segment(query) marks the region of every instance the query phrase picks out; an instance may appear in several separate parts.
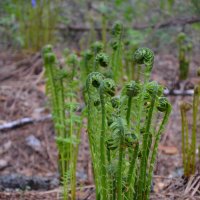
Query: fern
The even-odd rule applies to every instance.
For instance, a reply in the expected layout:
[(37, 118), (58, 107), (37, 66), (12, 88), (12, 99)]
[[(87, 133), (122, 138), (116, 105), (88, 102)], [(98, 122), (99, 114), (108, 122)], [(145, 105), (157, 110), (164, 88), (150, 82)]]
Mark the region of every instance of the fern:
[[(149, 78), (153, 67), (153, 55), (152, 51), (146, 48), (141, 48), (133, 54), (134, 62), (144, 66), (143, 71), (144, 77), (144, 81), (131, 81), (125, 84), (119, 96), (114, 96), (115, 92), (115, 84), (111, 79), (107, 79), (104, 75), (98, 72), (93, 72), (87, 77), (86, 85), (88, 97), (87, 101), (88, 121), (88, 133), (93, 164), (96, 189), (96, 199), (117, 199), (121, 200), (128, 199), (135, 199), (140, 200), (149, 199), (149, 195), (152, 176), (159, 140), (169, 117), (171, 107), (166, 98), (162, 96), (163, 92), (163, 88), (155, 82), (149, 82)], [(152, 120), (164, 112), (162, 121), (156, 130)]]
[(66, 59), (67, 68), (61, 68), (52, 49), (53, 48), (49, 45), (43, 48), (43, 54), (45, 70), (47, 94), (51, 103), (51, 107), (55, 129), (56, 135), (57, 133), (56, 141), (59, 154), (59, 166), (61, 178), (63, 186), (63, 199), (65, 200), (69, 199), (68, 192), (71, 191), (71, 199), (74, 200), (76, 199), (76, 166), (78, 154), (78, 147), (80, 142), (80, 138), (82, 125), (82, 114), (78, 114), (77, 111), (78, 104), (77, 99), (77, 88), (78, 84), (75, 79), (77, 75), (78, 65), (78, 57), (74, 54), (69, 54)]

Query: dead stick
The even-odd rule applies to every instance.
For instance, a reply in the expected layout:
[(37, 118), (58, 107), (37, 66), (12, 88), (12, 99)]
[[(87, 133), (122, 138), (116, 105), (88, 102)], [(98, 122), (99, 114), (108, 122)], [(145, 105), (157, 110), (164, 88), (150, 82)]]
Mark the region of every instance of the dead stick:
[(24, 118), (10, 122), (6, 123), (2, 125), (0, 125), (0, 131), (10, 129), (16, 128), (21, 126), (34, 123), (38, 122), (42, 122), (48, 120), (52, 118), (51, 114), (49, 114), (45, 116), (38, 119), (28, 118), (30, 117)]

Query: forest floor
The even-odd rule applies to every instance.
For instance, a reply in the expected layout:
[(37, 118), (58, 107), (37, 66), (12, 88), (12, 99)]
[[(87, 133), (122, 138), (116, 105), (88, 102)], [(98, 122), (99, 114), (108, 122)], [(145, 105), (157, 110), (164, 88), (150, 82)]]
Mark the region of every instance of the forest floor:
[[(28, 118), (32, 120), (32, 122), (12, 128), (0, 130), (0, 200), (21, 200), (44, 199), (54, 200), (59, 199), (61, 190), (58, 183), (57, 152), (55, 144), (55, 136), (52, 122), (49, 116), (48, 102), (45, 96), (45, 83), (43, 77), (43, 66), (40, 54), (26, 55), (8, 51), (0, 53), (0, 126), (19, 119)], [(179, 107), (179, 102), (183, 100), (192, 101), (192, 96), (168, 96), (173, 106), (173, 110), (167, 128), (161, 139), (157, 161), (154, 173), (154, 186), (151, 199), (200, 199), (200, 175), (197, 174), (188, 181), (184, 181), (181, 177), (183, 173), (181, 154), (181, 123)], [(83, 130), (81, 143), (79, 151), (79, 155), (77, 171), (78, 183), (78, 195), (77, 199), (84, 200), (94, 200), (94, 189), (92, 177), (92, 169), (90, 160), (88, 143), (86, 130)], [(152, 79), (155, 80), (169, 88), (177, 88), (178, 78), (178, 63), (177, 58), (171, 55), (158, 55), (155, 60), (155, 66), (153, 72)], [(186, 89), (191, 89), (199, 81), (196, 75), (196, 69), (200, 66), (199, 59), (194, 57), (191, 64), (189, 78), (183, 83)], [(18, 178), (22, 178), (15, 184), (5, 187), (5, 181), (13, 180), (14, 183)], [(35, 184), (34, 179), (39, 182), (41, 188)], [(21, 182), (31, 182), (28, 187)], [(15, 187), (19, 185), (19, 189), (10, 189)], [(191, 112), (189, 119), (191, 119)]]

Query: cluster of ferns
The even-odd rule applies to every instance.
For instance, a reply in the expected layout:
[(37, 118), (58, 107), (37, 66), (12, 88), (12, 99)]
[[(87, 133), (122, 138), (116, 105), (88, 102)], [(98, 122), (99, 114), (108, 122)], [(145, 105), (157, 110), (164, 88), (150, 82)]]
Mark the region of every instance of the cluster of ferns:
[[(75, 192), (76, 182), (75, 174), (77, 157), (83, 118), (87, 118), (87, 130), (92, 161), (96, 195), (96, 200), (148, 200), (151, 188), (154, 165), (156, 158), (159, 141), (169, 117), (171, 110), (171, 106), (167, 98), (163, 96), (163, 87), (154, 81), (150, 81), (151, 72), (153, 67), (154, 59), (154, 54), (149, 48), (140, 48), (134, 52), (132, 47), (128, 52), (126, 44), (123, 43), (123, 27), (121, 23), (116, 22), (112, 30), (112, 35), (110, 43), (111, 51), (106, 50), (101, 42), (96, 42), (90, 46), (91, 48), (81, 53), (80, 59), (74, 54), (69, 54), (66, 50), (67, 62), (67, 67), (61, 67), (56, 58), (50, 46), (44, 48), (43, 53), (46, 77), (47, 93), (49, 95), (55, 128), (57, 135), (56, 139), (60, 158), (59, 165), (61, 170), (60, 173), (63, 177), (64, 192), (63, 196), (65, 200), (69, 198), (68, 192), (71, 190), (70, 199), (75, 200), (76, 198)], [(84, 98), (85, 105), (81, 112), (77, 112), (77, 102), (81, 102)], [(81, 88), (83, 98), (78, 98), (79, 94), (79, 88)]]

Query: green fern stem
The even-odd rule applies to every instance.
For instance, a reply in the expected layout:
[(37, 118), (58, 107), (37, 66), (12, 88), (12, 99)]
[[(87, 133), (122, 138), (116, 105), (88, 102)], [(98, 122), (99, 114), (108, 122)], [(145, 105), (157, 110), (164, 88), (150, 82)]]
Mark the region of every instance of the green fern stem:
[(126, 191), (126, 198), (129, 199), (133, 199), (134, 191), (133, 192), (133, 187), (135, 183), (135, 176), (134, 176), (136, 168), (136, 164), (139, 148), (139, 143), (137, 143), (134, 150), (130, 153), (133, 153), (132, 158), (131, 156), (130, 167), (128, 173), (128, 175), (126, 187), (127, 188)]
[(97, 72), (93, 72), (89, 74), (86, 83), (86, 87), (88, 95), (87, 109), (88, 125), (88, 136), (91, 154), (93, 166), (94, 168), (94, 179), (96, 188), (96, 199), (99, 200), (101, 195), (100, 192), (99, 186), (101, 185), (101, 173), (99, 173), (99, 168), (98, 164), (99, 162), (99, 158), (98, 156), (99, 152), (95, 152), (96, 150), (96, 141), (93, 134), (95, 134), (93, 130), (93, 122), (94, 118), (93, 113), (95, 112), (94, 107), (94, 103), (92, 97), (93, 99), (92, 87), (99, 87), (100, 83), (101, 83), (103, 78), (102, 74), (101, 74)]
[[(61, 156), (62, 171), (62, 175), (63, 187), (63, 200), (68, 200), (68, 189), (67, 184), (68, 186), (67, 179), (65, 177), (66, 173), (65, 168), (65, 157), (64, 153), (61, 152), (60, 156)], [(63, 146), (65, 146), (64, 144)]]
[(146, 199), (148, 200), (149, 198), (150, 191), (152, 178), (153, 174), (154, 165), (157, 153), (158, 147), (158, 146), (162, 132), (163, 132), (164, 128), (168, 121), (170, 113), (171, 113), (171, 107), (169, 104), (168, 107), (166, 111), (160, 126), (156, 135), (152, 151), (152, 155), (151, 156), (149, 169), (147, 181), (147, 188), (148, 186), (147, 190)]
[(66, 121), (65, 106), (64, 88), (63, 83), (63, 79), (62, 79), (58, 80), (59, 87), (58, 85), (59, 90), (57, 91), (58, 95), (57, 94), (58, 98), (59, 112), (60, 123), (60, 127), (61, 137), (64, 137), (62, 138), (66, 137)]
[(118, 165), (117, 180), (117, 196), (118, 198), (116, 199), (121, 200), (123, 199), (122, 188), (122, 167), (124, 154), (123, 143), (123, 137), (122, 135), (120, 141), (119, 154)]
[(100, 166), (101, 170), (101, 175), (102, 193), (102, 200), (107, 200), (106, 187), (108, 186), (107, 182), (106, 169), (106, 158), (105, 151), (106, 153), (105, 145), (105, 141), (106, 123), (106, 112), (105, 107), (104, 90), (103, 83), (101, 83), (100, 88), (100, 94), (101, 110), (102, 118), (100, 142), (100, 158), (101, 162)]
[[(55, 69), (55, 55), (52, 53), (48, 53), (44, 55), (45, 65), (46, 72), (47, 74), (46, 76), (48, 77), (47, 82), (48, 86), (46, 87), (49, 87), (51, 91), (50, 92), (52, 97), (51, 100), (53, 112), (53, 120), (54, 120), (56, 125), (60, 124), (59, 115), (59, 109), (58, 98), (56, 88), (56, 84), (54, 80)], [(61, 129), (57, 126), (55, 126), (56, 130), (56, 131), (59, 137), (61, 135), (60, 130)], [(54, 59), (53, 63), (51, 60), (51, 59)], [(48, 89), (47, 90), (48, 92)]]
[(183, 163), (184, 173), (185, 175), (185, 166), (186, 162), (185, 157), (185, 136), (184, 138), (185, 134), (185, 130), (184, 117), (184, 110), (182, 109), (180, 109), (181, 115), (182, 128), (181, 126), (182, 130), (182, 157)]
[(157, 89), (157, 84), (154, 89), (154, 92), (151, 100), (151, 104), (148, 112), (146, 124), (145, 133), (143, 133), (142, 150), (142, 155), (140, 167), (140, 175), (139, 186), (138, 195), (139, 199), (143, 200), (146, 195), (146, 178), (147, 166), (148, 158), (149, 146), (151, 143), (150, 129), (152, 120), (153, 112), (156, 98), (158, 87)]
[(132, 101), (132, 97), (128, 97), (128, 107), (126, 117), (126, 119), (128, 127), (130, 126), (130, 117), (131, 113)]
[[(77, 159), (73, 159), (73, 166), (71, 174), (72, 174), (72, 179), (71, 183), (72, 181), (71, 188), (71, 198), (72, 200), (76, 200), (76, 173), (77, 163)], [(78, 158), (79, 144), (79, 143), (78, 141), (75, 147), (75, 151), (73, 153), (73, 149), (72, 151), (73, 155), (72, 153), (73, 156), (71, 157)], [(80, 141), (81, 136), (82, 124), (81, 122), (78, 129), (77, 138)]]
[(92, 113), (92, 101), (91, 96), (90, 89), (88, 89), (88, 96), (89, 96), (87, 109), (88, 111), (88, 116), (87, 114), (88, 122), (88, 137), (89, 141), (90, 149), (92, 160), (93, 165), (94, 169), (94, 178), (96, 194), (96, 199), (98, 200), (99, 198), (99, 190), (98, 185), (99, 187), (98, 181), (99, 183), (98, 179), (97, 172), (96, 168), (97, 170), (96, 164), (99, 162), (96, 162), (95, 152), (95, 148), (94, 146), (95, 142), (93, 142), (92, 135), (93, 131), (92, 133), (92, 120), (93, 122)]
[(192, 131), (192, 135), (191, 148), (190, 146), (191, 150), (191, 156), (190, 154), (191, 160), (191, 173), (193, 174), (195, 173), (196, 159), (196, 142), (197, 126), (197, 115), (198, 111), (199, 97), (199, 90), (197, 86), (194, 90), (193, 105), (193, 120)]

